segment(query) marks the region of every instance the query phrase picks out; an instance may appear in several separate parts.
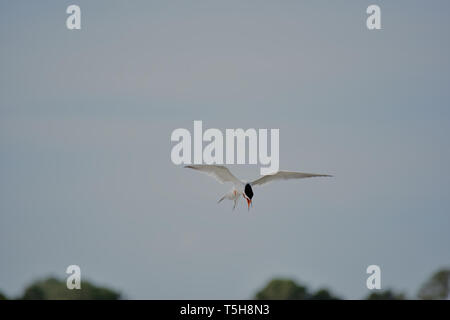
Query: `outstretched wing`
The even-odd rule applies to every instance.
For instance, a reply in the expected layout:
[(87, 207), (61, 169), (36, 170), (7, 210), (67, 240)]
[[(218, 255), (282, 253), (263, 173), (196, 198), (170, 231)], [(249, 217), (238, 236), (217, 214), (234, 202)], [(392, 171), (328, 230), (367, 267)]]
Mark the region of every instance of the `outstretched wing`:
[(200, 171), (213, 177), (218, 181), (221, 183), (230, 182), (231, 182), (236, 185), (242, 184), (241, 183), (241, 181), (234, 176), (225, 166), (215, 165), (189, 165), (184, 167)]
[(321, 174), (308, 173), (296, 172), (282, 171), (278, 171), (277, 173), (270, 175), (266, 175), (250, 183), (253, 186), (262, 185), (275, 181), (279, 180), (300, 179), (314, 177), (332, 177), (331, 175)]

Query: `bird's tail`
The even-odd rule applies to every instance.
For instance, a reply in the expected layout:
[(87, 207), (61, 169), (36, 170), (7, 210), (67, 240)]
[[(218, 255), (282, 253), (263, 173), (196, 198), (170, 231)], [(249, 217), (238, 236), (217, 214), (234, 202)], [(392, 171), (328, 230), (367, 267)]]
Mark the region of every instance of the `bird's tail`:
[(219, 203), (225, 199), (226, 195), (223, 196), (223, 197), (219, 199), (217, 203)]

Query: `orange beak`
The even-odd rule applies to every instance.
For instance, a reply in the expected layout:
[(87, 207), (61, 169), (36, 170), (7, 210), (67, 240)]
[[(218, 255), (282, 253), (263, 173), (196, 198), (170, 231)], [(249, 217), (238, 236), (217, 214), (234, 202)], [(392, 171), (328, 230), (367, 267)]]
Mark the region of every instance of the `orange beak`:
[(247, 198), (246, 198), (248, 205), (248, 211), (250, 208), (250, 206), (252, 202), (252, 200), (251, 200)]

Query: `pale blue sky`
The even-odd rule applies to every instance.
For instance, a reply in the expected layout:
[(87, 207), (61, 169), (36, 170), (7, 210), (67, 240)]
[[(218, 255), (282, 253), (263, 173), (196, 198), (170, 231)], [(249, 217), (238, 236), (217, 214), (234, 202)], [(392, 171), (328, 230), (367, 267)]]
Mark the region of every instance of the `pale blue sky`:
[[(272, 276), (288, 276), (316, 288), (325, 285), (346, 298), (359, 298), (367, 294), (365, 268), (372, 263), (382, 267), (382, 285), (415, 294), (420, 284), (437, 268), (450, 265), (450, 199), (450, 140), (450, 38), (449, 1), (402, 1), (132, 1), (0, 1), (0, 290), (14, 296), (35, 278), (53, 274), (62, 277), (68, 264), (80, 264), (83, 276), (123, 291), (128, 298), (248, 298)], [(234, 213), (229, 203), (217, 205), (216, 201), (228, 188), (206, 177), (173, 165), (170, 160), (170, 132), (180, 126), (192, 130), (193, 120), (203, 120), (204, 128), (280, 128), (280, 167), (284, 169), (330, 173), (336, 178), (280, 183), (256, 191), (253, 209), (249, 214), (243, 205)], [(372, 2), (381, 5), (383, 30), (372, 32), (365, 29), (366, 9)], [(65, 28), (66, 6), (79, 3), (82, 11), (82, 31), (70, 31)], [(232, 166), (232, 171), (245, 179), (259, 176), (258, 166)]]

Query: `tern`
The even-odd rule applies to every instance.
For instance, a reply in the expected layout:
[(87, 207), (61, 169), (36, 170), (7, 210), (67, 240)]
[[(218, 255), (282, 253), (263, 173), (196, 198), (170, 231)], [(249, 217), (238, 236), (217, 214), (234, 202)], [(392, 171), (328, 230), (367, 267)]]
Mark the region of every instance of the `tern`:
[(225, 199), (232, 200), (234, 201), (233, 211), (236, 207), (237, 203), (241, 196), (247, 201), (249, 211), (252, 203), (252, 199), (254, 195), (252, 187), (265, 185), (271, 182), (280, 180), (299, 179), (314, 177), (332, 177), (331, 175), (325, 174), (321, 174), (285, 171), (279, 171), (273, 174), (268, 175), (264, 175), (257, 179), (251, 182), (245, 182), (240, 180), (233, 175), (227, 167), (219, 165), (189, 165), (184, 167), (196, 170), (211, 176), (221, 183), (230, 182), (234, 185), (231, 190), (218, 200), (218, 204)]

